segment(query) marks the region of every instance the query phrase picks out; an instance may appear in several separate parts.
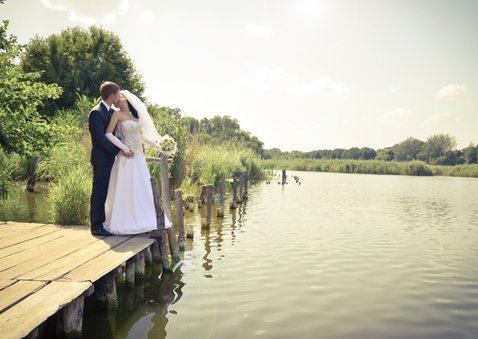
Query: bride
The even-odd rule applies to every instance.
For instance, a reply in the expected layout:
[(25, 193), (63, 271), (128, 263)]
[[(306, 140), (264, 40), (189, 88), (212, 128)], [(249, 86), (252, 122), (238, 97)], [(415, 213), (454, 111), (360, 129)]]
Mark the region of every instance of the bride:
[[(111, 172), (105, 208), (106, 217), (104, 228), (111, 233), (116, 235), (135, 234), (147, 232), (157, 229), (156, 215), (150, 178), (143, 150), (143, 142), (160, 149), (160, 137), (144, 104), (137, 96), (126, 90), (122, 90), (118, 105), (120, 110), (114, 112), (106, 131), (106, 137), (115, 145), (128, 154), (135, 154), (131, 159), (124, 156), (117, 156)], [(165, 227), (169, 229), (172, 225), (165, 215)], [(112, 134), (116, 127), (117, 135), (123, 136), (121, 141)]]

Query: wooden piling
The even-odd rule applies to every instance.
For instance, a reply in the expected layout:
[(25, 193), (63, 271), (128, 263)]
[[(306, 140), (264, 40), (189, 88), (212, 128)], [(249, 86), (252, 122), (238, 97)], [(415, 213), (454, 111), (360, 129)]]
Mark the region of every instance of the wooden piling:
[(159, 244), (157, 240), (156, 242), (151, 245), (151, 249), (153, 261), (156, 263), (161, 263), (161, 256), (159, 248)]
[(146, 267), (151, 266), (152, 266), (153, 260), (152, 256), (152, 252), (150, 248), (148, 247), (142, 252), (144, 252), (145, 264)]
[(185, 239), (184, 220), (183, 207), (182, 194), (181, 190), (177, 189), (174, 193), (175, 197), (177, 214), (178, 224), (178, 247), (180, 251), (184, 251), (185, 249)]
[(145, 253), (141, 252), (136, 255), (135, 266), (135, 280), (142, 279), (145, 277), (145, 259), (144, 254)]
[(206, 217), (202, 225), (204, 229), (209, 229), (211, 224), (212, 208), (212, 199), (213, 185), (207, 185), (206, 188), (205, 192), (206, 200)]
[(126, 262), (125, 277), (125, 285), (128, 287), (133, 287), (135, 283), (135, 258), (133, 257)]
[[(169, 191), (169, 172), (168, 167), (167, 156), (163, 153), (160, 154), (161, 166), (161, 185), (162, 191), (163, 208), (164, 212), (172, 224), (173, 219), (172, 215), (171, 202)], [(168, 236), (171, 256), (174, 262), (178, 262), (180, 260), (179, 257), (177, 244), (176, 237), (174, 229), (174, 225), (170, 225), (172, 226), (165, 229)]]
[(282, 180), (281, 184), (284, 185), (286, 184), (287, 178), (286, 170), (284, 169), (282, 169)]
[(238, 202), (239, 204), (243, 202), (243, 193), (244, 177), (242, 174), (239, 178), (239, 192), (237, 200), (237, 204)]
[(156, 212), (157, 230), (152, 232), (151, 233), (151, 237), (157, 239), (162, 266), (166, 270), (170, 268), (168, 257), (167, 255), (166, 242), (165, 240), (166, 236), (164, 220), (164, 214), (162, 204), (162, 200), (157, 187), (157, 182), (155, 178), (151, 178), (151, 182), (153, 193), (154, 203)]
[(234, 177), (233, 180), (232, 185), (233, 195), (232, 200), (230, 203), (230, 209), (236, 209), (237, 207), (237, 191), (238, 181), (236, 177)]
[(62, 338), (81, 338), (82, 336), (83, 315), (84, 297), (83, 295), (78, 297), (70, 303), (64, 306), (57, 318), (57, 335)]
[(249, 177), (246, 173), (244, 183), (244, 193), (243, 200), (247, 200), (248, 198), (248, 183)]
[(106, 309), (118, 307), (118, 301), (116, 287), (115, 272), (110, 272), (97, 281), (95, 285), (95, 291), (97, 306), (101, 308), (106, 308)]

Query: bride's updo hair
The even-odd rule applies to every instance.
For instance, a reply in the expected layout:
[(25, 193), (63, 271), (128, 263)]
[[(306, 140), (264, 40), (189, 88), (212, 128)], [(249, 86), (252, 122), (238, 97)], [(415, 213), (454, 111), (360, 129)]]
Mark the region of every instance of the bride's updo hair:
[(138, 113), (138, 112), (131, 103), (127, 100), (126, 99), (128, 106), (128, 107), (133, 116), (137, 119), (139, 118)]

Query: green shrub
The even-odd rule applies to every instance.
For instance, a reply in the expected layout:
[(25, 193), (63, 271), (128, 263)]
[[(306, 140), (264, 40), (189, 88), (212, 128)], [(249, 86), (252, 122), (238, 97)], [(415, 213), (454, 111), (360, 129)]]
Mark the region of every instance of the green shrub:
[(59, 179), (57, 183), (52, 183), (47, 194), (51, 204), (53, 216), (55, 223), (63, 225), (85, 225), (88, 223), (91, 188), (91, 175), (82, 168), (77, 167), (72, 169)]

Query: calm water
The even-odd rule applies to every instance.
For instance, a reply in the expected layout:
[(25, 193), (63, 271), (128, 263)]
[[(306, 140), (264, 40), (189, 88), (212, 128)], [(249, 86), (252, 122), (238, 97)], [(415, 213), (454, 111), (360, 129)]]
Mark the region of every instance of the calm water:
[(191, 213), (187, 222), (195, 225), (195, 238), (187, 243), (182, 269), (171, 275), (163, 275), (156, 269), (142, 286), (121, 293), (122, 306), (117, 313), (99, 313), (86, 305), (85, 335), (98, 337), (145, 338), (373, 338), (478, 338), (478, 180), (465, 178), (385, 176), (323, 173), (289, 172), (300, 177), (301, 186), (291, 179), (284, 188), (275, 181), (269, 185), (264, 182), (250, 188), (249, 200), (239, 209), (226, 215), (222, 223), (214, 223), (208, 233), (200, 230), (200, 216)]

